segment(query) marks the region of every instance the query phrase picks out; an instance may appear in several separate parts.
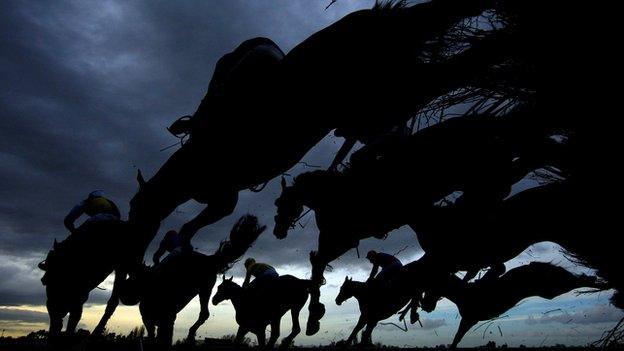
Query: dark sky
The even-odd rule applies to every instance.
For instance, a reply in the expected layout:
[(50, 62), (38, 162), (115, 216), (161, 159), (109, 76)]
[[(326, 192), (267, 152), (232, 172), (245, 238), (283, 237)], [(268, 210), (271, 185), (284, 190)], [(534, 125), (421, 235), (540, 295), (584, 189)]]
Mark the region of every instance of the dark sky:
[[(0, 2), (0, 205), (0, 321), (3, 327), (18, 319), (23, 322), (46, 321), (40, 311), (14, 309), (7, 306), (41, 306), (44, 302), (44, 292), (38, 279), (41, 275), (34, 265), (44, 257), (54, 238), (65, 238), (62, 219), (70, 208), (94, 189), (103, 189), (119, 206), (126, 217), (128, 201), (136, 190), (135, 177), (136, 167), (140, 167), (146, 176), (152, 175), (174, 150), (158, 151), (177, 141), (164, 130), (176, 117), (193, 112), (204, 94), (216, 61), (244, 40), (258, 36), (270, 37), (286, 52), (308, 36), (356, 9), (370, 7), (373, 1), (340, 0), (324, 12), (329, 0), (263, 1), (224, 1), (162, 1), (36, 2), (4, 1)], [(193, 243), (202, 251), (210, 253), (227, 234), (232, 223), (244, 212), (256, 213), (270, 228), (248, 253), (283, 269), (307, 275), (307, 252), (315, 247), (316, 232), (312, 216), (305, 217), (306, 227), (293, 233), (285, 241), (277, 241), (270, 233), (275, 208), (272, 203), (279, 193), (279, 184), (274, 180), (261, 194), (243, 192), (235, 214), (198, 233)], [(362, 243), (361, 253), (374, 246), (391, 253), (409, 245), (399, 258), (408, 261), (420, 253), (414, 234), (407, 230), (401, 230), (383, 242), (371, 240)], [(342, 140), (329, 136), (305, 157), (309, 164), (327, 166)], [(188, 203), (163, 224), (162, 229), (177, 228), (196, 213), (197, 206)], [(360, 274), (371, 267), (350, 251), (337, 265)], [(552, 258), (552, 245), (537, 247), (546, 259)], [(108, 293), (95, 291), (91, 303), (100, 304)], [(430, 329), (446, 324), (440, 319), (431, 319)], [(239, 277), (242, 271), (240, 265), (231, 271)], [(300, 164), (290, 174), (307, 170)], [(333, 278), (338, 285), (344, 275)]]

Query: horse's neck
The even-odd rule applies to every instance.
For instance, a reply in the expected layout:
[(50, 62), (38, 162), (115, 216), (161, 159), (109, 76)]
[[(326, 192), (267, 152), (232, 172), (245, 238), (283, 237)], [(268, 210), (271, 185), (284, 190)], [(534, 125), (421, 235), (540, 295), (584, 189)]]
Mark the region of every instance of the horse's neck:
[(299, 187), (299, 196), (302, 204), (308, 208), (317, 209), (322, 203), (323, 194), (322, 188), (315, 184), (312, 186), (303, 185)]
[(242, 287), (238, 287), (235, 292), (230, 298), (231, 302), (237, 312), (240, 308), (242, 306), (244, 302), (243, 289)]
[(466, 283), (459, 278), (454, 275), (450, 275), (447, 279), (444, 279), (441, 283), (439, 287), (441, 295), (445, 297), (457, 305), (462, 303), (464, 294), (466, 286)]
[(319, 174), (313, 178), (309, 178), (304, 182), (298, 185), (298, 190), (301, 201), (307, 207), (315, 209), (321, 206), (325, 203), (325, 199), (335, 198), (331, 196), (327, 196), (331, 191), (331, 189), (337, 188), (336, 184), (337, 178), (331, 175), (323, 174)]
[(359, 301), (366, 300), (369, 296), (370, 295), (368, 289), (367, 283), (363, 282), (358, 282), (354, 281), (353, 283), (352, 281), (353, 287), (352, 286), (353, 297), (354, 297)]

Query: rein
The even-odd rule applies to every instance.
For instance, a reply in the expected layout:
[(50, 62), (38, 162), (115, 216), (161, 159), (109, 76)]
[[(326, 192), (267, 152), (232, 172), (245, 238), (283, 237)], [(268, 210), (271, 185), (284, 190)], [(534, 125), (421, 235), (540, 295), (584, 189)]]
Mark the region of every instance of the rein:
[(291, 225), (290, 226), (291, 229), (295, 229), (296, 227), (297, 222), (299, 221), (313, 209), (311, 209), (310, 208), (301, 215), (292, 221)]

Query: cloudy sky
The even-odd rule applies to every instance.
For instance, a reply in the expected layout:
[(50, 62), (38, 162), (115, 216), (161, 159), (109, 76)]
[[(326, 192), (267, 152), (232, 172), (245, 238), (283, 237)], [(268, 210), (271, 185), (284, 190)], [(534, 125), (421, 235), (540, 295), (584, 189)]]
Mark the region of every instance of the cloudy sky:
[[(63, 217), (71, 207), (93, 189), (102, 189), (127, 213), (128, 201), (136, 190), (135, 173), (138, 166), (150, 177), (174, 150), (158, 151), (177, 141), (164, 130), (177, 116), (193, 113), (204, 94), (216, 61), (244, 40), (261, 35), (272, 39), (286, 52), (308, 36), (356, 9), (371, 7), (372, 1), (341, 0), (325, 11), (329, 0), (160, 2), (144, 1), (102, 1), (28, 2), (0, 1), (0, 202), (0, 328), (5, 335), (17, 335), (46, 327), (45, 296), (36, 265), (45, 255), (54, 238), (64, 239)], [(576, 297), (572, 292), (553, 301), (527, 299), (483, 334), (483, 328), (468, 334), (462, 345), (481, 345), (489, 340), (516, 345), (587, 344), (620, 319), (622, 314), (608, 305), (609, 293)], [(248, 253), (277, 267), (279, 272), (308, 277), (307, 253), (315, 247), (316, 229), (311, 215), (303, 219), (306, 228), (299, 228), (285, 240), (279, 242), (270, 234), (279, 184), (274, 180), (261, 194), (242, 192), (235, 214), (198, 233), (193, 243), (200, 251), (211, 253), (238, 216), (251, 211), (270, 227)], [(338, 307), (332, 302), (345, 275), (365, 280), (370, 266), (352, 250), (337, 262), (322, 292), (328, 311), (319, 334), (313, 337), (300, 336), (296, 341), (302, 345), (325, 343), (346, 337), (359, 315), (354, 300)], [(385, 344), (421, 346), (450, 343), (458, 322), (456, 306), (445, 300), (436, 312), (424, 316), (424, 328), (414, 327), (406, 334), (390, 326), (379, 327), (373, 338)], [(403, 227), (383, 242), (373, 239), (362, 242), (361, 253), (373, 247), (391, 253), (407, 248), (398, 256), (405, 264), (423, 254), (413, 233)], [(199, 335), (216, 337), (236, 332), (231, 305), (211, 306), (211, 318), (200, 330)], [(552, 261), (576, 271), (584, 271), (565, 260), (551, 242), (534, 246), (507, 265), (511, 267), (531, 260)], [(80, 326), (91, 329), (99, 317), (111, 286), (110, 277), (91, 297)], [(329, 136), (304, 158), (308, 164), (327, 166), (342, 140)], [(124, 333), (141, 323), (136, 307), (121, 307), (109, 324), (110, 330)], [(175, 336), (182, 337), (197, 315), (197, 300), (193, 300), (178, 316)], [(196, 213), (197, 205), (190, 203), (180, 207), (164, 224), (162, 229), (177, 228)], [(231, 271), (240, 283), (243, 272), (240, 264)], [(288, 173), (295, 174), (307, 170), (301, 164)], [(283, 334), (291, 323), (286, 319), (282, 326)], [(307, 319), (307, 308), (300, 319)]]

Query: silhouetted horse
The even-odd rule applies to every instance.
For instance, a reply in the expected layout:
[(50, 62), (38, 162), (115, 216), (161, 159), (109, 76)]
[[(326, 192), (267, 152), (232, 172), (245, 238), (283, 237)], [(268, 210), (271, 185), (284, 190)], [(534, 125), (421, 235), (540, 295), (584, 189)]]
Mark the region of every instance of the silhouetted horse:
[(341, 305), (345, 301), (352, 297), (357, 299), (360, 311), (360, 316), (356, 325), (344, 344), (349, 346), (354, 341), (358, 333), (362, 328), (367, 327), (362, 334), (361, 344), (372, 344), (371, 335), (373, 330), (380, 321), (391, 317), (410, 301), (411, 292), (403, 286), (395, 279), (390, 282), (384, 282), (383, 285), (379, 284), (355, 281), (345, 276), (345, 280), (335, 301), (337, 305)]
[[(408, 7), (396, 6), (377, 6), (373, 9), (355, 12), (311, 36), (284, 56), (270, 39), (258, 38), (245, 42), (219, 61), (208, 92), (191, 120), (190, 138), (161, 168), (148, 182), (144, 182), (131, 202), (130, 221), (141, 228), (145, 248), (155, 235), (161, 222), (179, 205), (193, 199), (208, 206), (180, 229), (180, 234), (189, 239), (201, 228), (218, 220), (231, 213), (236, 205), (238, 192), (267, 182), (294, 166), (304, 154), (333, 129), (349, 139), (366, 142), (406, 121), (423, 106), (437, 97), (464, 85), (493, 64), (504, 61), (511, 53), (500, 41), (508, 42), (510, 38), (494, 36), (451, 57), (439, 56), (438, 60), (423, 60), (422, 53), (430, 49), (428, 40), (439, 36), (463, 18), (478, 15), (493, 3), (478, 1), (439, 0)], [(340, 94), (326, 94), (329, 86)]]
[[(326, 265), (350, 249), (356, 247), (361, 239), (372, 237), (382, 238), (390, 231), (406, 224), (412, 225), (425, 252), (439, 252), (438, 257), (452, 265), (470, 265), (467, 269), (476, 273), (479, 269), (495, 263), (501, 263), (512, 257), (505, 256), (501, 262), (495, 250), (488, 255), (477, 257), (467, 247), (494, 247), (481, 234), (478, 238), (462, 236), (465, 230), (440, 230), (436, 227), (450, 221), (443, 217), (450, 213), (433, 205), (455, 191), (464, 192), (458, 203), (462, 209), (470, 209), (470, 214), (463, 217), (464, 221), (474, 217), (477, 224), (485, 218), (483, 214), (498, 206), (509, 193), (512, 185), (530, 171), (550, 160), (551, 152), (534, 157), (536, 144), (552, 149), (559, 148), (543, 138), (523, 140), (522, 124), (518, 123), (526, 109), (500, 118), (477, 116), (452, 119), (425, 129), (379, 153), (364, 148), (352, 156), (353, 166), (343, 172), (317, 171), (301, 174), (296, 177), (293, 185), (289, 187), (282, 180), (282, 193), (275, 203), (278, 208), (274, 233), (279, 238), (283, 238), (306, 206), (314, 210), (319, 233), (318, 251), (311, 255), (312, 266), (312, 280), (320, 282)], [(534, 242), (535, 236), (526, 236), (531, 240), (527, 245), (524, 239), (512, 248), (519, 253)], [(444, 251), (449, 244), (458, 249), (457, 256), (447, 260), (448, 254)], [(498, 231), (491, 240), (501, 240)], [(475, 258), (481, 261), (476, 264), (471, 263)], [(462, 244), (455, 245), (456, 240), (462, 240)], [(317, 295), (312, 292), (314, 302)]]
[(156, 337), (156, 327), (158, 327), (158, 343), (165, 348), (171, 345), (176, 316), (195, 296), (199, 295), (200, 305), (200, 313), (198, 319), (189, 329), (187, 340), (194, 340), (198, 328), (205, 323), (209, 316), (208, 306), (211, 293), (216, 280), (217, 274), (224, 273), (234, 261), (241, 257), (267, 226), (259, 225), (257, 218), (251, 215), (247, 215), (240, 218), (233, 227), (228, 241), (224, 241), (213, 255), (205, 255), (198, 252), (185, 252), (171, 254), (157, 266), (151, 268), (145, 267), (142, 271), (130, 277), (123, 289), (122, 300), (125, 304), (133, 304), (140, 301), (139, 308), (150, 339)]
[(253, 332), (257, 337), (259, 347), (265, 347), (265, 330), (267, 326), (271, 325), (271, 335), (266, 346), (271, 349), (275, 344), (280, 334), (280, 324), (282, 316), (290, 310), (292, 319), (292, 332), (282, 340), (280, 347), (288, 347), (301, 330), (299, 322), (299, 314), (307, 300), (310, 287), (312, 283), (308, 280), (299, 279), (290, 275), (285, 275), (277, 278), (269, 284), (259, 285), (244, 289), (230, 279), (224, 279), (213, 298), (213, 304), (216, 305), (225, 300), (231, 300), (236, 312), (236, 321), (239, 326), (234, 343), (238, 345), (248, 332)]
[(81, 317), (83, 305), (87, 300), (90, 292), (106, 279), (114, 271), (115, 277), (114, 285), (103, 316), (92, 333), (96, 335), (101, 334), (105, 328), (107, 321), (111, 317), (119, 302), (119, 290), (121, 282), (125, 279), (128, 268), (124, 261), (132, 247), (126, 243), (129, 234), (127, 222), (119, 221), (87, 222), (79, 227), (76, 233), (59, 243), (55, 240), (53, 249), (48, 253), (46, 260), (46, 272), (42, 280), (46, 288), (47, 300), (46, 304), (50, 319), (49, 331), (52, 336), (59, 335), (63, 326), (63, 318), (69, 313), (66, 332), (73, 333)]
[[(467, 45), (444, 52), (430, 41), (442, 39), (447, 31), (463, 19), (476, 16), (497, 5), (494, 1), (466, 0), (436, 0), (407, 7), (400, 0), (353, 13), (311, 36), (284, 56), (276, 45), (268, 39), (258, 38), (246, 42), (220, 60), (208, 92), (189, 123), (190, 138), (160, 169), (148, 182), (142, 182), (141, 188), (131, 201), (129, 220), (141, 230), (144, 248), (153, 239), (161, 222), (179, 205), (193, 199), (208, 206), (200, 213), (181, 227), (180, 234), (188, 240), (200, 229), (232, 213), (237, 202), (238, 192), (267, 182), (294, 166), (301, 157), (332, 130), (347, 139), (344, 145), (353, 145), (356, 140), (367, 143), (397, 126), (402, 125), (430, 102), (443, 95), (469, 85), (474, 79), (483, 77), (493, 66), (517, 57), (517, 50), (531, 47), (527, 38), (518, 38), (519, 31), (501, 29), (477, 36)], [(311, 327), (308, 332), (315, 333), (319, 327)], [(318, 317), (323, 312), (313, 311), (312, 315)], [(327, 93), (329, 86), (335, 94)]]
[[(434, 291), (439, 295), (447, 298), (456, 304), (462, 318), (452, 344), (454, 349), (470, 328), (480, 321), (484, 321), (494, 319), (519, 303), (523, 299), (534, 296), (551, 299), (575, 289), (586, 287), (598, 289), (604, 289), (604, 284), (597, 282), (597, 278), (585, 275), (577, 276), (560, 267), (547, 263), (539, 263), (535, 262), (513, 269), (499, 277), (488, 279), (483, 279), (468, 283), (452, 274), (443, 274), (435, 278)], [(423, 305), (423, 310), (432, 312), (432, 306)], [(421, 279), (416, 274), (410, 278), (414, 280)]]

